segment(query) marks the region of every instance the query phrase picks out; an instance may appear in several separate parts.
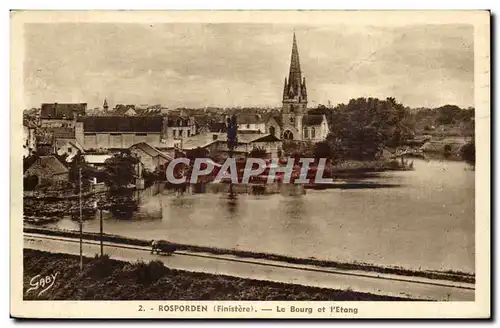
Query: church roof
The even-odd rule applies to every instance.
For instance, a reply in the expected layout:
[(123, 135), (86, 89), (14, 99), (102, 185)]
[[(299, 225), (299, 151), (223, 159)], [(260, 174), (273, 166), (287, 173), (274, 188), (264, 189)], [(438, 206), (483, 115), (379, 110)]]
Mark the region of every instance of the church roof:
[(303, 126), (307, 126), (320, 125), (323, 121), (323, 115), (315, 114), (307, 114), (309, 115), (304, 115), (302, 121)]

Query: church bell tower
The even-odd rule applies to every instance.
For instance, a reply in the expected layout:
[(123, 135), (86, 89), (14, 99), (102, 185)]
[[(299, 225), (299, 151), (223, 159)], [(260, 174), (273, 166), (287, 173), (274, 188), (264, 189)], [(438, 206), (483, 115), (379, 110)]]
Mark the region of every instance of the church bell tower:
[(284, 85), (282, 107), (282, 116), (283, 124), (288, 124), (292, 125), (296, 128), (299, 135), (293, 137), (297, 140), (302, 140), (302, 119), (307, 107), (307, 92), (305, 78), (302, 77), (297, 44), (295, 33), (294, 32), (289, 74), (288, 79), (285, 77)]

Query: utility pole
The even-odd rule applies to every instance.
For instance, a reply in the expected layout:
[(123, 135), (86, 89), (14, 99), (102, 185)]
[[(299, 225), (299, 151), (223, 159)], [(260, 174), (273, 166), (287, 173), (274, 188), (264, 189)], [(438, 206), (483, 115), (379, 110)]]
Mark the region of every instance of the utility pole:
[[(227, 143), (229, 154), (229, 158), (233, 158), (233, 151), (235, 146), (237, 142), (237, 124), (236, 115), (234, 114), (230, 117), (232, 118), (227, 118)], [(229, 191), (231, 198), (233, 195), (233, 188), (232, 177), (230, 183), (229, 187)]]
[(80, 218), (79, 222), (80, 234), (80, 271), (83, 271), (83, 228), (82, 207), (82, 195), (81, 166), (79, 169), (79, 202)]
[(103, 250), (103, 224), (102, 207), (102, 203), (99, 207), (100, 213), (100, 242), (101, 258), (104, 255)]

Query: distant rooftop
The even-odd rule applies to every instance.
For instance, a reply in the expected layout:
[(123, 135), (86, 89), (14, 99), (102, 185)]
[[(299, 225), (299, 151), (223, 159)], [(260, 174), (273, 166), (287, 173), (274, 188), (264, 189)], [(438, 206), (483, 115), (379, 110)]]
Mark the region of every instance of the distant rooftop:
[(162, 133), (162, 126), (163, 118), (160, 116), (91, 116), (83, 118), (84, 130), (85, 133), (100, 132), (137, 132)]
[(87, 104), (85, 103), (45, 103), (41, 105), (41, 113), (40, 115), (42, 119), (66, 119), (70, 120), (74, 118), (75, 112), (79, 116), (83, 116), (86, 114)]

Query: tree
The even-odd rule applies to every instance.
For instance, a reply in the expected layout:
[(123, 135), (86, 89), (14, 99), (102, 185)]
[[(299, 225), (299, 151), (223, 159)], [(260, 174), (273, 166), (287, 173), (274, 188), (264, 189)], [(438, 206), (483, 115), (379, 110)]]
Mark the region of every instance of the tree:
[(137, 203), (133, 198), (133, 194), (135, 182), (138, 175), (138, 169), (139, 159), (135, 156), (127, 149), (120, 152), (107, 159), (104, 164), (105, 178), (104, 182), (108, 187), (108, 197), (110, 204), (110, 209), (113, 214), (118, 217), (130, 217), (134, 211), (138, 208)]
[[(90, 181), (94, 176), (94, 172), (92, 168), (88, 165), (83, 154), (79, 150), (76, 155), (75, 155), (70, 163), (68, 163), (69, 175), (69, 180), (75, 187), (75, 193), (79, 194), (80, 190), (80, 168), (81, 170), (81, 180), (82, 192), (89, 191), (90, 187)], [(66, 163), (65, 161), (61, 163)]]
[(463, 146), (460, 151), (461, 155), (463, 159), (464, 160), (471, 165), (475, 165), (475, 141), (471, 141)]
[(462, 109), (457, 106), (453, 105), (446, 105), (435, 109), (438, 113), (437, 123), (439, 124), (446, 125), (454, 123), (456, 119), (462, 119)]
[(370, 160), (374, 159), (383, 147), (396, 147), (405, 143), (408, 139), (412, 137), (413, 131), (411, 116), (408, 110), (401, 104), (396, 102), (395, 98), (388, 98), (385, 100), (380, 100), (376, 98), (359, 98), (355, 99), (351, 99), (347, 105), (341, 104), (332, 109), (329, 113), (328, 119), (330, 127), (330, 134), (327, 139), (334, 150), (337, 157), (341, 155), (346, 159), (363, 160)]
[(110, 191), (116, 192), (120, 192), (124, 189), (128, 189), (130, 185), (135, 184), (135, 180), (138, 175), (137, 169), (136, 167), (140, 160), (135, 156), (128, 150), (123, 150), (105, 161), (104, 166), (104, 170), (106, 174), (105, 184), (107, 185)]
[(318, 159), (322, 158), (329, 159), (332, 157), (332, 148), (329, 142), (327, 141), (323, 141), (316, 143), (314, 146), (314, 158)]

